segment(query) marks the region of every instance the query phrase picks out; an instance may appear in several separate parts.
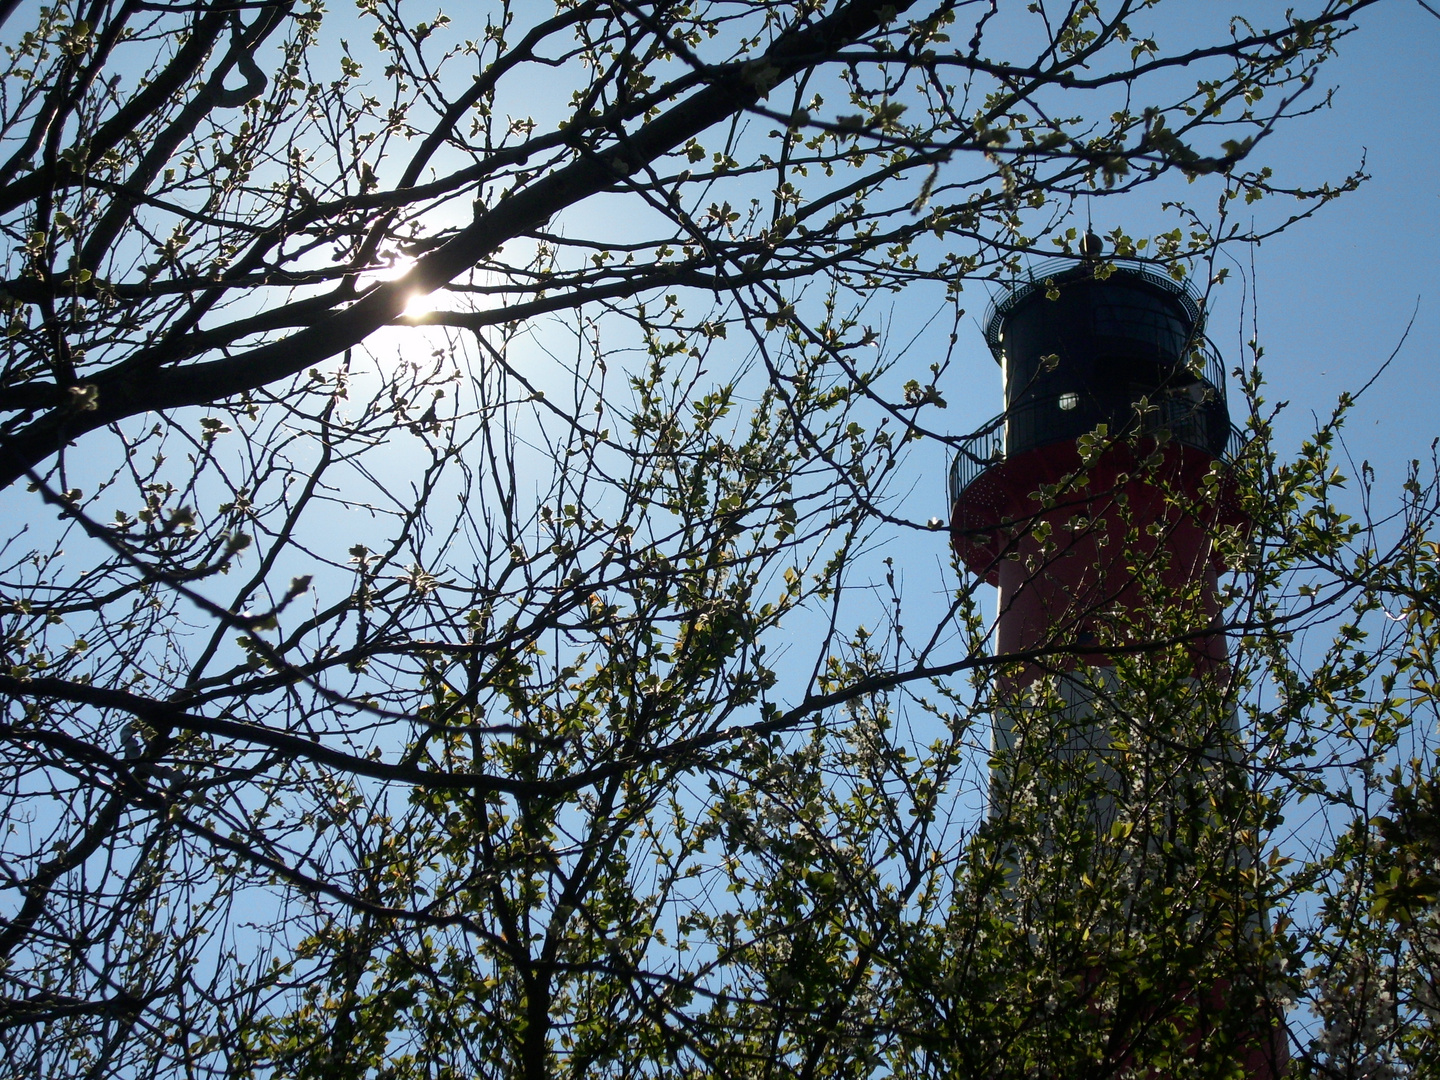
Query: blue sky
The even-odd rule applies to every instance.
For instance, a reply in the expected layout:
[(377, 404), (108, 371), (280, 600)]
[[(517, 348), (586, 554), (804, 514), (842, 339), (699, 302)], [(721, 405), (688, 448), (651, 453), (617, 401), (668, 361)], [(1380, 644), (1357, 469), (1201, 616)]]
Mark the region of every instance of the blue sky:
[[(1342, 391), (1359, 389), (1398, 344), (1413, 312), (1415, 325), (1392, 365), (1361, 401), (1346, 430), (1346, 440), (1357, 459), (1369, 457), (1384, 479), (1395, 477), (1410, 457), (1426, 457), (1430, 441), (1440, 433), (1440, 377), (1434, 344), (1440, 337), (1440, 30), (1440, 21), (1409, 0), (1368, 10), (1320, 81), (1336, 88), (1332, 108), (1284, 127), (1258, 153), (1276, 167), (1277, 179), (1303, 185), (1338, 180), (1364, 160), (1371, 181), (1254, 251), (1258, 323), (1271, 399), (1293, 403), (1280, 435), (1291, 446), (1315, 413), (1324, 417)], [(1232, 276), (1211, 322), (1211, 334), (1232, 366), (1243, 356), (1239, 321), (1240, 283)]]

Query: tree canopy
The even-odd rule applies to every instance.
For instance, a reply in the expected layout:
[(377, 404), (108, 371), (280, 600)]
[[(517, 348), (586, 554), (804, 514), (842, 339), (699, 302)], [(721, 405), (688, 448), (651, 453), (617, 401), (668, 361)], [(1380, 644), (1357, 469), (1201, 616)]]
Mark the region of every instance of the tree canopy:
[[(1112, 255), (1217, 289), (1216, 255), (1296, 222), (1363, 179), (1288, 189), (1263, 162), (1270, 132), (1323, 104), (1324, 65), (1376, 0), (1320, 0), (1262, 12), (1121, 0), (1005, 5), (964, 0), (601, 0), (481, 5), (450, 16), (419, 2), (69, 0), (0, 11), (0, 222), (5, 240), (0, 476), (6, 528), (0, 562), (0, 1044), (17, 1075), (414, 1077), (596, 1075), (1230, 1076), (1289, 1011), (1294, 1067), (1334, 1077), (1433, 1076), (1436, 981), (1435, 467), (1418, 463), (1395, 497), (1336, 466), (1348, 397), (1295, 455), (1272, 447), (1256, 348), (1237, 370), (1247, 446), (1224, 471), (1251, 524), (1216, 537), (1232, 659), (1225, 679), (1193, 679), (1197, 605), (1169, 604), (1159, 626), (1116, 628), (1114, 671), (1090, 688), (1113, 738), (1104, 767), (1064, 754), (1076, 645), (1061, 636), (1025, 657), (992, 654), (986, 586), (949, 558), (933, 465), (965, 439), (945, 423), (947, 398), (993, 394), (955, 356), (980, 344), (964, 313), (1039, 256), (1075, 254), (1088, 201), (1127, 196), (1165, 204), (1166, 229), (1107, 237)], [(992, 765), (990, 722), (1019, 663), (1045, 669), (1024, 703), (1029, 735)], [(1098, 835), (1091, 810), (1102, 781), (1116, 814)]]

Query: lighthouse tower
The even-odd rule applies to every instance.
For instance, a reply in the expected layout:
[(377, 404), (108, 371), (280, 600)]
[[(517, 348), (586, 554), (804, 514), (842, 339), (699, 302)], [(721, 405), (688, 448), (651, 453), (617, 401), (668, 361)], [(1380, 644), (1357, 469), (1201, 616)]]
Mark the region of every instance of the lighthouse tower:
[[(1081, 244), (1082, 257), (1041, 264), (997, 296), (986, 317), (985, 338), (1004, 375), (1004, 412), (959, 448), (949, 475), (951, 546), (969, 569), (998, 588), (997, 653), (1015, 660), (1000, 681), (993, 736), (999, 764), (994, 794), (1003, 799), (1009, 778), (1004, 771), (1022, 748), (1067, 760), (1088, 791), (1078, 811), (1099, 846), (1113, 835), (1128, 837), (1125, 799), (1119, 759), (1143, 755), (1146, 738), (1173, 749), (1182, 739), (1185, 694), (1214, 703), (1226, 678), (1214, 541), (1221, 530), (1243, 528), (1224, 470), (1238, 443), (1226, 402), (1223, 365), (1204, 339), (1202, 309), (1192, 289), (1143, 264), (1103, 258), (1101, 239), (1089, 233)], [(1145, 880), (1186, 848), (1184, 838), (1161, 836), (1165, 822), (1208, 820), (1220, 772), (1238, 775), (1234, 715), (1221, 705), (1210, 749), (1196, 753), (1194, 770), (1159, 768), (1161, 797), (1174, 799), (1156, 833), (1131, 845), (1133, 874)], [(1223, 974), (1191, 980), (1180, 971), (1168, 998), (1153, 1005), (1132, 999), (1133, 1016), (1186, 1016), (1179, 1028), (1196, 1047), (1229, 1000), (1232, 984)], [(1181, 689), (1145, 719), (1127, 715), (1125, 664), (1164, 651)], [(1262, 1010), (1245, 1030), (1239, 1062), (1253, 1080), (1271, 1080), (1284, 1066), (1283, 1036)], [(1059, 734), (1034, 720), (1042, 688), (1066, 725)], [(1226, 855), (1194, 855), (1242, 872), (1251, 857), (1242, 847)], [(1240, 935), (1260, 935), (1264, 916), (1254, 910)], [(1156, 895), (1164, 890), (1136, 888), (1131, 895)]]

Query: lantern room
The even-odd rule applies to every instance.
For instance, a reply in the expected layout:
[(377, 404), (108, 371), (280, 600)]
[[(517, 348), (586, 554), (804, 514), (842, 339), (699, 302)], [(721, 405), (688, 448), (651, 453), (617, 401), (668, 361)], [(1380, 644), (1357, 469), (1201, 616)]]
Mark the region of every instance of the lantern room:
[(1197, 300), (1185, 286), (1145, 266), (1088, 258), (1059, 266), (1041, 267), (999, 297), (988, 314), (985, 337), (1004, 375), (1006, 420), (1004, 453), (1009, 457), (1056, 441), (1071, 440), (1103, 423), (1112, 436), (1162, 427), (1187, 444), (1221, 455), (1230, 432), (1222, 369), (1204, 347), (1203, 322)]

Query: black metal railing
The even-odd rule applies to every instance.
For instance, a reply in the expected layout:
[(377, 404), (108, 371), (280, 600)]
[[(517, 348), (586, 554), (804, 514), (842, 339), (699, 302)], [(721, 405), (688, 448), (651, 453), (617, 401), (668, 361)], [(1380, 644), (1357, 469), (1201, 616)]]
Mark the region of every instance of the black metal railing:
[(1028, 401), (993, 419), (958, 447), (947, 477), (951, 507), (985, 471), (1003, 463), (1010, 455), (1075, 440), (1105, 423), (1108, 436), (1116, 439), (1165, 431), (1176, 443), (1201, 449), (1226, 462), (1233, 460), (1243, 446), (1243, 434), (1229, 421), (1221, 400), (1198, 401), (1189, 395), (1161, 394), (1147, 400), (1143, 412), (1135, 402), (1105, 401), (1068, 394)]

